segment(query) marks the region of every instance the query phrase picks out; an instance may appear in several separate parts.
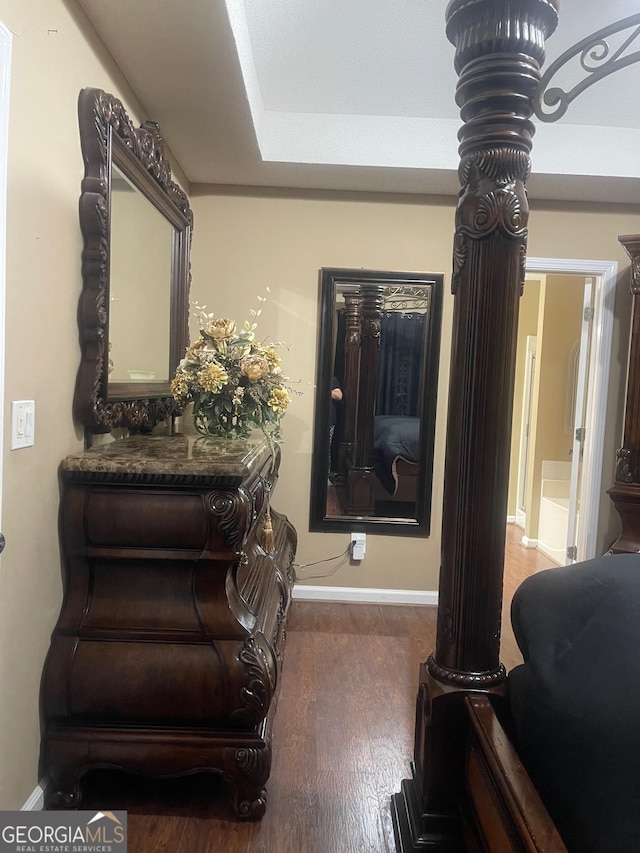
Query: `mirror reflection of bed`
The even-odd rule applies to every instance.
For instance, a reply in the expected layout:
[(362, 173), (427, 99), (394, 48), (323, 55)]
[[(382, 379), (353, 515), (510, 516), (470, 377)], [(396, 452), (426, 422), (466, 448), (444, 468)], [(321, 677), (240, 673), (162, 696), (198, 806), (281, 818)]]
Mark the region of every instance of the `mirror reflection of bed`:
[[(373, 414), (373, 440), (370, 460), (372, 469), (374, 514), (393, 517), (416, 518), (416, 510), (420, 428), (419, 409), (424, 380), (424, 355), (431, 291), (421, 286), (387, 286), (382, 293), (382, 309), (379, 314), (380, 332), (377, 360), (377, 376)], [(345, 369), (346, 338), (347, 328), (343, 289), (338, 286), (337, 335), (333, 374), (342, 390), (343, 398), (336, 406), (337, 421), (332, 443), (327, 514), (331, 514), (330, 506), (337, 515), (354, 514), (349, 499), (349, 474), (354, 454), (349, 435), (345, 430), (345, 411), (353, 398), (357, 407), (357, 389), (347, 388)]]
[[(324, 316), (319, 371), (316, 429), (316, 449), (324, 464), (314, 484), (322, 488), (321, 519), (328, 521), (383, 521), (395, 526), (408, 525), (428, 533), (430, 501), (442, 276), (412, 273), (324, 269), (322, 275)], [(322, 414), (326, 395), (326, 419)]]

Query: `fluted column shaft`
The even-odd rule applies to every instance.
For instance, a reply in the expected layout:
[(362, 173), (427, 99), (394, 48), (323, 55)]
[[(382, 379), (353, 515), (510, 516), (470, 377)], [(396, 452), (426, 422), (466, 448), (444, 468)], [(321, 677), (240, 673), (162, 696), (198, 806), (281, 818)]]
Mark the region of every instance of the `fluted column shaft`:
[(544, 54), (544, 39), (556, 25), (556, 5), (546, 0), (453, 0), (447, 10), (447, 35), (456, 47), (455, 63), (459, 76), (456, 98), (464, 123), (459, 133), (461, 190), (457, 209), (452, 286), (455, 302), (447, 435), (438, 630), (435, 654), (429, 659), (429, 672), (440, 680), (469, 685), (497, 684), (505, 675), (499, 660), (500, 626), (513, 389), (519, 298), (524, 280), (528, 215), (526, 188), (534, 128), (530, 118)]

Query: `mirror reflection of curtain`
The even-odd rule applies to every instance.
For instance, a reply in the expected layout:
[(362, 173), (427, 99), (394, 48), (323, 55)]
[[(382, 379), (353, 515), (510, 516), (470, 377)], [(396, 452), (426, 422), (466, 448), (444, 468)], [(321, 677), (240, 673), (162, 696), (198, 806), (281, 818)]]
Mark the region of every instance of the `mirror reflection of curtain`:
[(382, 312), (381, 317), (381, 334), (378, 361), (378, 378), (376, 400), (376, 415), (392, 415), (414, 417), (419, 416), (426, 314), (420, 313)]

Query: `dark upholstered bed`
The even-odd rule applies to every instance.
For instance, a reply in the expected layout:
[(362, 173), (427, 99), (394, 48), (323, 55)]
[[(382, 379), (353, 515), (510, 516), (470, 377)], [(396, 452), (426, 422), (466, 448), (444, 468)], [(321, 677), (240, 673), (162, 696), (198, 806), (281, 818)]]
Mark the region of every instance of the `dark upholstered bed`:
[(415, 502), (418, 467), (420, 431), (420, 419), (416, 417), (405, 417), (390, 415), (379, 415), (374, 418), (374, 437), (373, 441), (375, 473), (384, 490), (378, 493), (381, 499)]
[(568, 849), (577, 853), (633, 853), (640, 850), (640, 685), (638, 659), (640, 652), (640, 554), (616, 554), (565, 567), (543, 571), (527, 579), (516, 592), (512, 605), (512, 624), (525, 662), (508, 674), (508, 695), (514, 730), (514, 744)]

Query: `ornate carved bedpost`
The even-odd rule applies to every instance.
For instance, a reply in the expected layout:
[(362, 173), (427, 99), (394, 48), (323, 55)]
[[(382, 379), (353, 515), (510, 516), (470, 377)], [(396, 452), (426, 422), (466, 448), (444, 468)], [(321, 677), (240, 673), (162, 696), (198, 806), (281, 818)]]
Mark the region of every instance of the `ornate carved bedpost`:
[(471, 691), (500, 690), (505, 674), (499, 659), (500, 628), (513, 386), (519, 297), (524, 279), (528, 213), (525, 185), (529, 172), (534, 127), (530, 119), (543, 60), (545, 39), (556, 27), (558, 0), (451, 0), (447, 9), (447, 37), (456, 47), (455, 65), (459, 75), (456, 97), (464, 124), (459, 132), (461, 188), (457, 210), (452, 288), (455, 298), (448, 420), (437, 641), (435, 652), (421, 668), (417, 708), (413, 777), (392, 800), (398, 850), (465, 851), (461, 836), (459, 810), (464, 768), (463, 698)]
[[(346, 317), (345, 344), (345, 365), (344, 388), (358, 388), (358, 374), (359, 376), (361, 334), (360, 325), (360, 294), (358, 286), (351, 290), (345, 290), (344, 296)], [(354, 460), (356, 436), (356, 421), (358, 400), (346, 393), (344, 401), (344, 418), (342, 436), (339, 452), (338, 472), (346, 479)]]
[(375, 515), (375, 476), (373, 465), (374, 420), (377, 388), (377, 370), (380, 341), (381, 322), (380, 318), (383, 306), (384, 286), (363, 283), (360, 287), (361, 298), (360, 311), (360, 362), (359, 369), (355, 451), (353, 463), (348, 472), (348, 497), (347, 510), (350, 515)]

